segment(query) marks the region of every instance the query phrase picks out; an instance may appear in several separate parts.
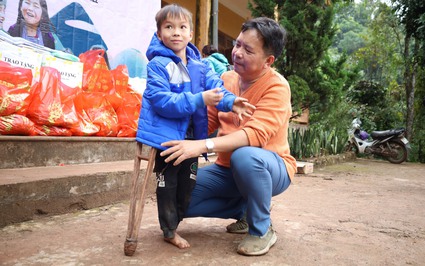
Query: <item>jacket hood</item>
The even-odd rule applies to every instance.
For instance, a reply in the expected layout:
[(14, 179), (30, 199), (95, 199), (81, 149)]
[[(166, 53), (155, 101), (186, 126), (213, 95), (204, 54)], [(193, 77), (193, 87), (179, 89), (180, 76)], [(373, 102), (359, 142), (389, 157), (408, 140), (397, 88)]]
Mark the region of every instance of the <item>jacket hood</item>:
[[(179, 63), (181, 60), (172, 50), (165, 46), (161, 40), (157, 37), (157, 33), (155, 32), (152, 38), (149, 46), (146, 53), (146, 56), (150, 62), (155, 56), (162, 56), (171, 58), (175, 63)], [(189, 58), (200, 60), (201, 56), (199, 51), (196, 47), (196, 46), (189, 42), (187, 47), (186, 50), (186, 56)]]
[(221, 62), (224, 64), (228, 65), (229, 63), (227, 59), (223, 54), (219, 53), (214, 53), (211, 55), (209, 56), (212, 57)]

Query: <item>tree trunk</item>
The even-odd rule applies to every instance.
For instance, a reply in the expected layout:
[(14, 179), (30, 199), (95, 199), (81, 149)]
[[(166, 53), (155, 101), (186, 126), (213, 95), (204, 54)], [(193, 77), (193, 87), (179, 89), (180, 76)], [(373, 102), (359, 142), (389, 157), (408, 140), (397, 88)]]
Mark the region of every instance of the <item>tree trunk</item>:
[(415, 55), (418, 51), (418, 42), (415, 42), (414, 51), (413, 56), (410, 57), (409, 48), (411, 37), (406, 34), (405, 41), (404, 57), (406, 61), (404, 77), (405, 81), (406, 103), (407, 110), (406, 119), (406, 138), (410, 141), (413, 134), (414, 105), (414, 88), (415, 90), (417, 64), (415, 62)]
[(206, 45), (210, 44), (209, 38), (210, 32), (209, 28), (209, 24), (211, 16), (211, 0), (197, 0), (196, 3), (196, 19), (195, 24), (196, 24), (194, 41), (199, 50), (202, 50), (203, 46)]

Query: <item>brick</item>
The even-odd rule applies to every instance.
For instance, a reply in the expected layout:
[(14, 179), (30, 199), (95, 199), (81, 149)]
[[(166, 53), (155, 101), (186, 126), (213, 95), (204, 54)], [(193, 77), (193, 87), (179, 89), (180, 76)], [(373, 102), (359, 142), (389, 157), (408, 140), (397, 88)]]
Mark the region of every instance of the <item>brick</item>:
[(305, 162), (297, 162), (297, 174), (308, 174), (313, 173), (314, 164), (313, 163)]

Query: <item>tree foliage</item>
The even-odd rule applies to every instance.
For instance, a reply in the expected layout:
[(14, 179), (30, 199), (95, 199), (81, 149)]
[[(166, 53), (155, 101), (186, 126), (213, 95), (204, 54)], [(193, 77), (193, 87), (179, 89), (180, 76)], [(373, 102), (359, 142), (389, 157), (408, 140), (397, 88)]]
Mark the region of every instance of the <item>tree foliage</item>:
[(394, 80), (398, 82), (402, 79), (402, 72), (400, 67), (403, 65), (403, 45), (402, 28), (398, 25), (397, 20), (391, 9), (385, 4), (382, 3), (375, 6), (372, 13), (374, 19), (370, 19), (367, 29), (362, 37), (364, 41), (365, 45), (357, 50), (353, 56), (353, 62), (356, 62), (363, 72), (363, 79), (377, 82), (386, 87)]
[(407, 36), (411, 36), (419, 40), (425, 40), (425, 2), (416, 0), (393, 0), (394, 8), (397, 12), (398, 16), (400, 19), (400, 23), (405, 26), (406, 34)]
[(414, 126), (414, 131), (413, 142), (412, 149), (413, 147), (411, 159), (416, 160), (422, 163), (425, 163), (425, 67), (421, 67), (418, 72), (417, 91), (416, 89), (414, 107), (416, 116)]
[(361, 104), (371, 106), (383, 107), (384, 103), (383, 98), (385, 100), (386, 90), (381, 84), (373, 82), (366, 80), (362, 80), (355, 85), (348, 93), (348, 97), (357, 104)]
[(349, 56), (360, 48), (365, 46), (363, 37), (361, 36), (366, 35), (367, 25), (370, 21), (371, 10), (369, 6), (360, 5), (356, 5), (352, 4), (348, 5), (344, 3), (340, 3), (336, 5), (336, 13), (334, 22), (337, 28), (337, 32), (333, 44), (333, 48), (337, 49), (337, 53), (345, 52)]
[(414, 142), (414, 152), (417, 152), (418, 161), (425, 162), (424, 153), (425, 146), (424, 129), (425, 115), (423, 111), (425, 105), (424, 100), (424, 93), (425, 89), (424, 78), (425, 74), (424, 70), (425, 60), (425, 2), (414, 0), (393, 0), (394, 8), (400, 20), (400, 24), (404, 26), (405, 30), (405, 36), (404, 57), (405, 61), (404, 82), (404, 86), (406, 94), (406, 101), (407, 109), (406, 122), (410, 140)]
[(425, 1), (409, 0), (393, 0), (394, 8), (399, 18), (400, 24), (404, 26), (405, 31), (404, 46), (404, 52), (403, 57), (405, 61), (404, 80), (404, 84), (406, 95), (406, 104), (407, 108), (406, 121), (407, 135), (408, 139), (411, 139), (413, 132), (415, 112), (414, 106), (416, 82), (419, 73), (419, 64), (424, 62), (425, 58), (424, 56), (425, 42)]
[(392, 98), (387, 87), (385, 87), (379, 83), (367, 80), (361, 80), (347, 92), (347, 99), (352, 103), (352, 107), (356, 108), (356, 116), (360, 117), (363, 122), (363, 128), (368, 131), (377, 130), (384, 130), (403, 126), (403, 117), (399, 115), (400, 113), (400, 109), (396, 102), (390, 98)]
[[(355, 5), (341, 7), (336, 20), (338, 29), (341, 22), (347, 28), (359, 29), (351, 32), (357, 34), (357, 38), (361, 38), (363, 45), (357, 49), (351, 46), (353, 52), (349, 57), (350, 65), (360, 69), (360, 80), (346, 92), (347, 101), (352, 109), (357, 110), (357, 115), (362, 119), (364, 128), (368, 130), (382, 130), (404, 126), (406, 109), (405, 98), (405, 93), (401, 85), (403, 78), (404, 63), (403, 58), (403, 32), (393, 11), (387, 4), (376, 1), (365, 0)], [(346, 34), (337, 35), (334, 49), (334, 53), (339, 53)], [(349, 26), (353, 22), (352, 28)]]
[[(328, 49), (332, 45), (334, 37), (336, 33), (336, 29), (333, 23), (334, 14), (334, 4), (341, 1), (311, 1), (289, 0), (278, 1), (268, 0), (252, 0), (249, 5), (254, 17), (263, 16), (274, 18), (278, 20), (288, 32), (288, 40), (284, 53), (276, 62), (275, 67), (289, 80), (293, 93), (292, 101), (294, 110), (299, 111), (306, 108), (314, 109), (318, 112), (325, 112), (331, 109), (338, 101), (342, 100), (341, 93), (346, 83), (350, 81), (349, 75), (342, 66), (345, 62), (345, 57), (338, 58), (336, 61), (328, 56)], [(295, 92), (294, 88), (301, 90)]]
[(310, 108), (310, 126), (321, 128), (335, 127), (337, 133), (352, 121), (352, 109), (357, 111), (368, 130), (382, 130), (405, 126), (414, 151), (415, 160), (424, 161), (425, 147), (425, 121), (425, 71), (423, 67), (425, 63), (425, 1), (411, 0), (392, 0), (393, 5), (388, 5), (386, 0), (361, 0), (358, 4), (353, 1), (273, 0), (250, 0), (249, 6), (254, 17), (264, 16), (276, 19), (288, 31), (288, 41), (285, 49), (274, 65), (288, 80), (291, 86), (293, 110), (297, 112), (305, 108)]

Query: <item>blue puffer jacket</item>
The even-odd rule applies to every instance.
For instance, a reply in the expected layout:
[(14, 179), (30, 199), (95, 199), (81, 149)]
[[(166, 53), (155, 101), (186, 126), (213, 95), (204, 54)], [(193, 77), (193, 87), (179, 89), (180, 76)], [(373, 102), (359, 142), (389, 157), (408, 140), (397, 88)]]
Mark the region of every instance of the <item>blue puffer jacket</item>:
[(155, 33), (148, 48), (146, 55), (150, 61), (147, 66), (147, 85), (142, 98), (142, 106), (138, 123), (138, 128), (135, 140), (161, 150), (168, 148), (161, 146), (161, 143), (172, 140), (183, 140), (190, 123), (192, 123), (193, 129), (193, 135), (195, 139), (203, 139), (207, 138), (208, 132), (208, 124), (207, 109), (203, 101), (202, 94), (203, 91), (215, 88), (220, 87), (224, 93), (223, 99), (216, 107), (218, 110), (226, 112), (231, 111), (236, 96), (224, 89), (222, 81), (215, 72), (211, 70), (209, 66), (201, 61), (200, 53), (194, 45), (190, 43), (186, 49), (187, 61), (187, 66), (184, 66), (180, 58), (175, 55), (173, 51), (165, 46), (157, 37)]
[(225, 72), (228, 70), (229, 63), (227, 59), (223, 54), (218, 53), (214, 53), (204, 59), (206, 59), (210, 63), (213, 69), (216, 73), (220, 76)]

